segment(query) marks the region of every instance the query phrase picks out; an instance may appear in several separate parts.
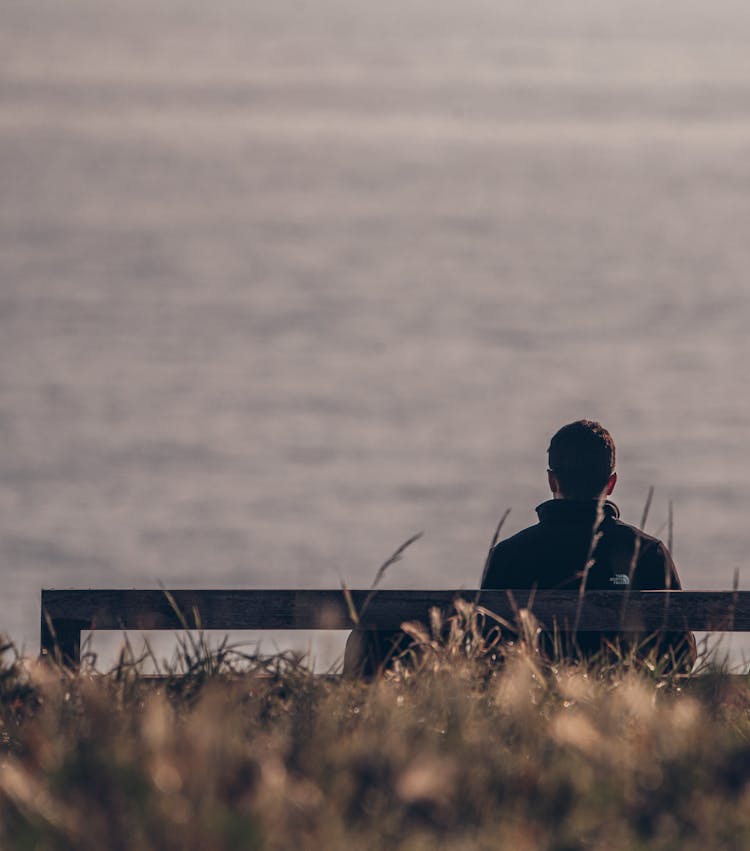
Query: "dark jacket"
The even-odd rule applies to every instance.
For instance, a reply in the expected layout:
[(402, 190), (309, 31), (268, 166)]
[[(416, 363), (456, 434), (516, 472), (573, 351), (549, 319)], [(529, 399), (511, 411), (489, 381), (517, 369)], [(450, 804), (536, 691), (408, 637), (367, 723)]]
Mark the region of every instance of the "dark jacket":
[[(680, 589), (681, 585), (675, 565), (667, 549), (661, 541), (620, 520), (617, 505), (605, 501), (599, 515), (597, 501), (554, 499), (537, 506), (538, 523), (497, 544), (490, 553), (481, 588), (518, 590), (533, 589), (579, 590), (588, 562), (585, 583), (586, 590), (639, 590)], [(671, 650), (683, 660), (683, 667), (691, 666), (695, 659), (695, 644), (691, 633), (666, 633), (659, 638), (660, 652)], [(599, 651), (603, 641), (623, 638), (633, 641), (642, 637), (617, 633), (581, 633), (576, 638), (579, 648), (584, 654)], [(519, 599), (519, 605), (525, 605), (526, 599)]]

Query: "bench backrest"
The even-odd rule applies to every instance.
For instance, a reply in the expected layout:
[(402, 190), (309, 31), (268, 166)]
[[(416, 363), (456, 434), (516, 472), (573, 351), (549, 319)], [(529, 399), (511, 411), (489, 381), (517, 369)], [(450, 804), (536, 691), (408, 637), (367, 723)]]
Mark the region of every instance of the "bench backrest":
[(164, 630), (197, 629), (226, 630), (301, 629), (351, 629), (358, 624), (363, 628), (398, 629), (404, 621), (425, 620), (432, 606), (448, 611), (457, 597), (474, 603), (513, 623), (519, 608), (529, 607), (543, 626), (566, 631), (635, 630), (648, 633), (661, 629), (704, 631), (750, 631), (750, 592), (698, 591), (588, 591), (582, 595), (572, 591), (432, 590), (337, 590), (112, 590), (46, 589), (41, 592), (41, 653), (51, 654), (58, 650), (66, 662), (76, 664), (80, 661), (80, 630)]

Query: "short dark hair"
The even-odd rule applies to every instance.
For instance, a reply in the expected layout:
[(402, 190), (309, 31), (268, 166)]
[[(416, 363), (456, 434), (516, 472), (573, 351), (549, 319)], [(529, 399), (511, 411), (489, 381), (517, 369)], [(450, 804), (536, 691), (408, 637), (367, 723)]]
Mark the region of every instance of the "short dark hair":
[(577, 499), (596, 499), (601, 495), (615, 467), (615, 445), (610, 433), (598, 422), (582, 419), (566, 425), (559, 429), (551, 439), (548, 451), (549, 469), (555, 474), (561, 493), (568, 498)]

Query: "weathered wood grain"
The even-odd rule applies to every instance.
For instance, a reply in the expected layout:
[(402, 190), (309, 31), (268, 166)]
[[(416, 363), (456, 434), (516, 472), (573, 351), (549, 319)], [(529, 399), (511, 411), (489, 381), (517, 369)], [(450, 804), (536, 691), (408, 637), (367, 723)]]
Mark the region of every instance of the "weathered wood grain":
[[(42, 650), (50, 653), (56, 644), (68, 659), (77, 661), (79, 652), (78, 637), (81, 629), (103, 630), (126, 629), (173, 630), (187, 627), (220, 630), (292, 629), (351, 629), (354, 625), (342, 590), (112, 590), (44, 589), (42, 593)], [(623, 630), (650, 632), (659, 629), (710, 631), (750, 631), (750, 592), (667, 591), (589, 591), (579, 600), (578, 592), (538, 591), (531, 600), (531, 610), (544, 627), (570, 631), (579, 610), (578, 631)], [(360, 625), (367, 628), (396, 629), (405, 621), (424, 619), (432, 606), (448, 610), (456, 598), (476, 603), (513, 623), (518, 607), (526, 607), (533, 592), (486, 590), (381, 590), (372, 596), (369, 590), (353, 590), (349, 593), (356, 612), (361, 612)]]

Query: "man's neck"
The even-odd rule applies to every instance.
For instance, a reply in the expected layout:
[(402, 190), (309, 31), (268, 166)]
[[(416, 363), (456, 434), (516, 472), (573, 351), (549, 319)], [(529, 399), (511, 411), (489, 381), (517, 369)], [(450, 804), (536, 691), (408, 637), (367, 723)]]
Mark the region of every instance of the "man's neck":
[(571, 497), (558, 492), (553, 492), (551, 497), (555, 500), (565, 500), (581, 502), (589, 501), (594, 502), (599, 501), (604, 502), (608, 500), (608, 495), (603, 494), (598, 497), (581, 498), (577, 497)]

